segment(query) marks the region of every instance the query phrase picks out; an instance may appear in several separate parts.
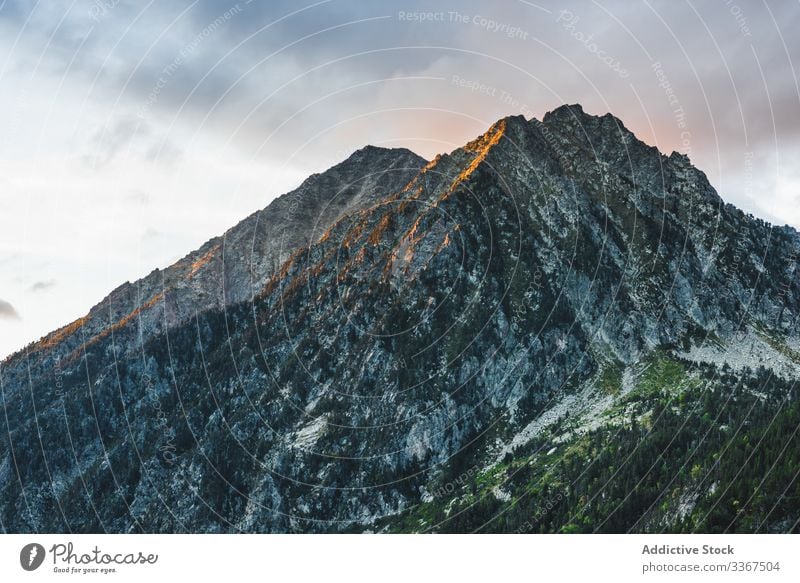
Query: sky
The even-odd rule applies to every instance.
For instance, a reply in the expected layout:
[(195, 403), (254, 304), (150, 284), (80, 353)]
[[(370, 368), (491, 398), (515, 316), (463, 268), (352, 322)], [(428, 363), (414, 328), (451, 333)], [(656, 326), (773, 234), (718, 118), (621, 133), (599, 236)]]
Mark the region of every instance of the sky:
[(724, 199), (770, 222), (800, 227), (800, 89), (800, 1), (762, 3), (742, 0), (529, 2), (525, 0), (475, 1), (250, 1), (0, 0), (0, 358), (81, 316), (117, 286), (168, 265), (298, 184), (310, 173), (323, 171), (366, 144), (409, 148), (428, 159), (461, 146), (504, 115), (538, 117), (564, 103), (580, 103), (589, 114), (613, 113), (644, 141), (668, 153), (676, 149), (705, 172)]

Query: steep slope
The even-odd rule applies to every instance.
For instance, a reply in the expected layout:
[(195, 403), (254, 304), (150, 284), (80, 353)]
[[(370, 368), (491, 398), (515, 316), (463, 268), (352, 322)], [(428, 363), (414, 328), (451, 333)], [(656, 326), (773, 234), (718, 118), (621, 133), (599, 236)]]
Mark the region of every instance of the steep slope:
[(346, 160), (323, 173), (312, 175), (299, 188), (276, 199), (266, 208), (248, 217), (219, 237), (212, 239), (165, 270), (156, 269), (144, 278), (133, 283), (127, 282), (113, 291), (84, 317), (54, 332), (7, 359), (4, 365), (9, 369), (24, 359), (26, 366), (33, 366), (57, 354), (63, 358), (80, 352), (84, 346), (106, 339), (132, 322), (137, 325), (140, 337), (115, 342), (115, 350), (136, 350), (143, 339), (185, 322), (197, 312), (251, 300), (256, 293), (294, 251), (314, 243), (329, 226), (346, 214), (372, 205), (378, 196), (400, 190), (418, 173), (426, 161), (407, 149), (387, 149), (368, 146), (354, 153)]
[(579, 106), (563, 106), (540, 120), (503, 118), (473, 142), (424, 166), (404, 187), (373, 181), (328, 215), (320, 238), (309, 223), (295, 223), (289, 206), (276, 208), (271, 220), (301, 233), (290, 253), (274, 252), (275, 243), (252, 253), (260, 278), (224, 275), (226, 304), (186, 298), (185, 318), (140, 337), (142, 317), (118, 322), (113, 334), (76, 350), (60, 337), (40, 349), (32, 375), (22, 360), (5, 363), (2, 374), (7, 440), (0, 443), (0, 519), (8, 531), (206, 531), (475, 530), (519, 531), (790, 530), (797, 527), (797, 388), (800, 343), (795, 326), (800, 282), (794, 269), (800, 238), (790, 227), (775, 228), (724, 204), (703, 175), (678, 153), (667, 157), (636, 139), (617, 118), (588, 116)]

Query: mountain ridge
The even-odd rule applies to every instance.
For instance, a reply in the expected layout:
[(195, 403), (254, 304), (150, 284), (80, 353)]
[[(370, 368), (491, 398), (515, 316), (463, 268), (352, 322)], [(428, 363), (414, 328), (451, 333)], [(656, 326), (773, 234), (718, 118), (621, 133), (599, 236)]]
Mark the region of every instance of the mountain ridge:
[[(268, 210), (269, 206), (251, 214), (221, 235), (213, 237), (200, 246), (166, 268), (156, 268), (148, 275), (133, 282), (127, 281), (117, 287), (90, 309), (88, 314), (57, 329), (4, 358), (3, 362), (9, 361), (29, 349), (34, 349), (41, 343), (49, 344), (48, 339), (53, 336), (57, 337), (63, 331), (73, 330), (104, 305), (113, 302), (114, 296), (136, 286), (153, 275), (182, 267), (189, 261), (194, 262), (196, 258), (201, 257), (245, 222), (256, 219)], [(548, 122), (562, 124), (566, 120), (574, 127), (576, 123), (581, 132), (585, 132), (587, 121), (595, 123), (609, 122), (619, 131), (620, 135), (634, 139), (638, 145), (652, 151), (658, 152), (657, 148), (643, 142), (627, 129), (619, 118), (610, 113), (598, 116), (585, 113), (582, 106), (576, 103), (563, 105), (544, 114), (541, 122), (535, 118), (527, 119), (520, 115), (511, 115), (500, 119), (483, 135), (468, 143), (464, 148), (469, 149), (471, 144), (478, 142), (498, 124), (510, 120), (523, 123), (547, 126)], [(429, 163), (406, 147), (386, 148), (368, 144), (352, 153), (348, 158), (332, 166), (328, 170), (309, 175), (298, 188), (278, 196), (272, 201), (289, 200), (299, 191), (310, 186), (324, 174), (350, 164), (357, 164), (363, 162), (362, 157), (370, 153), (398, 153), (409, 159), (417, 159), (428, 166), (451, 154), (439, 154)], [(674, 150), (669, 156), (659, 153), (662, 158), (686, 163), (704, 179), (709, 188), (711, 188), (704, 173), (692, 166), (689, 157)], [(790, 225), (771, 225), (775, 228), (788, 229), (797, 232)], [(152, 295), (140, 303), (145, 304), (153, 299)], [(723, 201), (719, 197), (719, 203), (731, 205)], [(411, 183), (417, 176), (412, 176)]]

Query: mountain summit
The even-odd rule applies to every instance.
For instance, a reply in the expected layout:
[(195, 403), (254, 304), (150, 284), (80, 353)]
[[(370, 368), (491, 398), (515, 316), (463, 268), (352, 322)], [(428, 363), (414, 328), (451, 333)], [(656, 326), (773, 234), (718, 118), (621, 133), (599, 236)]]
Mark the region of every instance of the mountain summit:
[(6, 360), (0, 369), (5, 425), (0, 445), (0, 525), (11, 532), (360, 532), (364, 531), (533, 532), (796, 532), (800, 515), (797, 378), (800, 373), (798, 233), (789, 227), (775, 227), (727, 205), (684, 155), (666, 156), (636, 138), (617, 117), (589, 115), (573, 104), (536, 119), (505, 117), (467, 145), (427, 163), (409, 151), (365, 147), (169, 268), (117, 289), (88, 315)]

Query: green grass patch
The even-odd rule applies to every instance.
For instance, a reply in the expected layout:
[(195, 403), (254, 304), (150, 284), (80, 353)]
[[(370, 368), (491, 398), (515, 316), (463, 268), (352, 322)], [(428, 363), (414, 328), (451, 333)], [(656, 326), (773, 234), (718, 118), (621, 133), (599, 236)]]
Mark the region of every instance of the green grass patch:
[(619, 394), (621, 392), (622, 384), (622, 366), (618, 363), (604, 365), (600, 373), (598, 384), (601, 391), (605, 394), (614, 396)]

